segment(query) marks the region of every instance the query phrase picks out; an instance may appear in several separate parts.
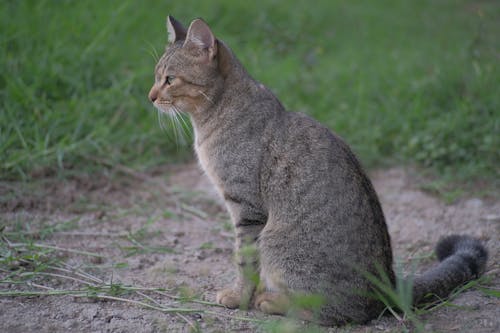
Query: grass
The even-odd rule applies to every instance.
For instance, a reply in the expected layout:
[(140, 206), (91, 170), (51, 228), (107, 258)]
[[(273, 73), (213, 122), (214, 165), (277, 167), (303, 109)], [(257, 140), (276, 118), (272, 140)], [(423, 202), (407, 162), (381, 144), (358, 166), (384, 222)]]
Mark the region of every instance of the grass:
[[(181, 160), (191, 155), (189, 147), (177, 145), (175, 133), (168, 123), (164, 132), (146, 95), (152, 82), (154, 65), (166, 42), (165, 18), (168, 13), (186, 23), (200, 15), (212, 26), (215, 33), (230, 45), (252, 75), (272, 89), (288, 109), (308, 113), (343, 136), (368, 167), (391, 165), (395, 163), (415, 163), (439, 175), (436, 181), (425, 186), (427, 190), (441, 194), (448, 180), (481, 179), (498, 181), (500, 108), (500, 77), (498, 61), (500, 46), (500, 5), (493, 1), (447, 0), (400, 1), (396, 0), (362, 1), (297, 1), (293, 3), (283, 0), (252, 2), (187, 0), (180, 2), (148, 1), (34, 1), (0, 1), (0, 179), (30, 179), (50, 174), (90, 173), (110, 168), (150, 183), (156, 182), (145, 172), (160, 164)], [(69, 232), (79, 221), (67, 221), (30, 233), (19, 228), (7, 235), (13, 241), (0, 240), (0, 282), (20, 286), (0, 291), (0, 296), (65, 295), (112, 300), (175, 314), (198, 330), (182, 313), (201, 312), (217, 317), (225, 315), (196, 307), (167, 307), (157, 304), (152, 294), (191, 304), (205, 302), (195, 298), (166, 294), (165, 290), (107, 282), (85, 271), (68, 268), (62, 255), (92, 257), (101, 254), (45, 244), (44, 239), (49, 234)], [(409, 307), (408, 286), (398, 290), (389, 289), (380, 280), (388, 305), (403, 309), (402, 314), (391, 308), (395, 317), (418, 327), (421, 313)], [(171, 249), (145, 246), (142, 240), (152, 236), (146, 228), (132, 233), (105, 236), (124, 238), (129, 246), (123, 247), (123, 256), (167, 251)], [(185, 215), (206, 220), (207, 214), (186, 203), (163, 212), (165, 218)], [(300, 331), (304, 328), (286, 320), (265, 323), (264, 331)], [(460, 190), (446, 190), (445, 197), (450, 201), (461, 195)], [(64, 289), (64, 283), (40, 284), (48, 281), (77, 283), (77, 289)], [(482, 293), (498, 297), (498, 290), (480, 286)], [(127, 262), (111, 264), (115, 269), (126, 268)], [(233, 226), (225, 221), (221, 227), (228, 232)], [(209, 249), (214, 245), (208, 242), (200, 245), (200, 249)], [(255, 319), (229, 316), (237, 321)], [(478, 287), (476, 281), (462, 288)], [(438, 306), (453, 306), (448, 300)], [(166, 194), (174, 190), (161, 188)]]
[(191, 155), (189, 149), (175, 144), (174, 133), (169, 126), (162, 132), (147, 97), (157, 54), (161, 54), (166, 40), (165, 17), (170, 13), (186, 23), (198, 16), (204, 17), (216, 33), (231, 46), (253, 76), (271, 88), (289, 109), (308, 113), (333, 129), (347, 140), (368, 167), (398, 163), (414, 163), (457, 179), (494, 179), (498, 176), (499, 144), (500, 76), (498, 62), (500, 19), (500, 5), (492, 1), (475, 2), (466, 0), (420, 1), (318, 1), (313, 6), (307, 1), (240, 2), (232, 1), (199, 2), (192, 0), (177, 2), (150, 1), (146, 4), (134, 1), (93, 1), (5, 1), (0, 3), (0, 172), (3, 179), (27, 179), (48, 173), (89, 172), (121, 164), (141, 172), (161, 163), (177, 161)]
[[(55, 303), (64, 304), (74, 302), (72, 297), (105, 301), (116, 310), (119, 304), (143, 308), (147, 311), (169, 314), (168, 318), (185, 323), (195, 331), (200, 323), (219, 328), (225, 325), (251, 325), (261, 332), (323, 332), (327, 330), (312, 323), (305, 324), (294, 318), (294, 312), (301, 308), (316, 309), (321, 303), (321, 298), (297, 296), (292, 299), (293, 306), (289, 317), (278, 319), (253, 312), (248, 314), (241, 310), (234, 316), (227, 310), (216, 308), (216, 304), (206, 301), (208, 295), (190, 288), (197, 288), (198, 279), (186, 284), (168, 283), (190, 275), (190, 270), (200, 264), (196, 261), (191, 264), (191, 269), (179, 269), (177, 264), (165, 265), (159, 263), (182, 253), (184, 246), (176, 247), (173, 239), (166, 244), (174, 244), (173, 248), (154, 246), (156, 237), (162, 235), (171, 223), (178, 221), (194, 222), (201, 219), (198, 212), (205, 203), (196, 192), (184, 192), (179, 188), (169, 189), (149, 179), (148, 193), (155, 193), (155, 190), (170, 191), (171, 197), (165, 201), (165, 195), (144, 196), (140, 193), (131, 194), (130, 202), (121, 202), (121, 206), (108, 205), (102, 197), (93, 199), (105, 206), (106, 216), (98, 220), (76, 217), (55, 218), (59, 215), (59, 209), (55, 207), (55, 215), (17, 215), (12, 220), (8, 214), (0, 218), (0, 299), (4, 297), (10, 300), (14, 297), (58, 297)], [(373, 281), (378, 288), (376, 296), (387, 305), (387, 312), (397, 319), (389, 326), (397, 331), (426, 331), (422, 315), (444, 306), (457, 307), (462, 311), (470, 308), (452, 304), (454, 297), (471, 288), (478, 290), (488, 297), (499, 297), (498, 291), (491, 282), (491, 275), (469, 283), (453, 292), (450, 298), (437, 303), (427, 304), (423, 309), (413, 309), (411, 297), (411, 280), (404, 280), (400, 269), (398, 273), (398, 288), (394, 289), (385, 276)], [(154, 269), (146, 267), (140, 269), (149, 276), (144, 280), (147, 285), (125, 284), (113, 276), (125, 276), (131, 273), (136, 258), (147, 258), (153, 253), (159, 253)], [(217, 253), (214, 238), (208, 240), (190, 245), (192, 251), (202, 250)], [(410, 254), (408, 265), (417, 266), (432, 255), (425, 253), (417, 256)], [(222, 229), (226, 222), (216, 215), (208, 218), (219, 226), (214, 226)], [(356, 325), (349, 325), (338, 330), (344, 332), (357, 331), (361, 328)], [(245, 254), (251, 258), (255, 254), (253, 248), (245, 248)], [(198, 223), (193, 223), (191, 229), (205, 232)], [(80, 240), (90, 240), (99, 236), (99, 241), (95, 243)], [(187, 256), (178, 257), (177, 263), (190, 256), (189, 251)], [(258, 276), (247, 275), (257, 284)], [(156, 283), (173, 287), (155, 288)], [(42, 300), (25, 300), (31, 305)], [(164, 276), (157, 281), (156, 273)], [(371, 324), (367, 329), (379, 329)], [(160, 244), (165, 244), (165, 239), (171, 239), (163, 237)], [(203, 320), (194, 319), (203, 314)], [(136, 174), (138, 182), (143, 178)], [(165, 279), (165, 273), (171, 276)]]
[(416, 263), (412, 262), (409, 274), (405, 274), (403, 270), (403, 266), (401, 262), (396, 262), (395, 268), (396, 282), (396, 287), (393, 286), (389, 278), (380, 267), (379, 272), (375, 275), (365, 272), (360, 272), (374, 285), (374, 290), (370, 294), (385, 305), (385, 309), (381, 316), (386, 312), (391, 314), (399, 323), (402, 332), (427, 332), (422, 316), (443, 307), (455, 307), (464, 310), (472, 310), (473, 307), (455, 305), (452, 301), (467, 290), (476, 289), (481, 291), (484, 295), (499, 298), (500, 294), (491, 284), (492, 276), (482, 276), (457, 287), (445, 298), (440, 298), (433, 294), (426, 295), (430, 301), (421, 301), (416, 306), (413, 301), (413, 287)]
[[(221, 305), (204, 300), (191, 289), (182, 285), (177, 288), (161, 288), (134, 284), (127, 285), (113, 278), (113, 273), (109, 270), (127, 268), (127, 264), (119, 263), (93, 266), (85, 264), (85, 258), (93, 260), (96, 256), (108, 258), (106, 254), (99, 254), (72, 248), (66, 248), (45, 244), (44, 238), (67, 233), (69, 221), (51, 226), (42, 225), (40, 230), (35, 232), (28, 226), (10, 231), (0, 228), (0, 297), (70, 297), (111, 301), (115, 305), (119, 303), (177, 316), (194, 330), (197, 323), (184, 314), (205, 315), (204, 321), (210, 323), (213, 318), (227, 318), (233, 321), (253, 323), (262, 332), (323, 332), (327, 330), (313, 323), (304, 323), (292, 317), (264, 320), (245, 316), (243, 312), (236, 315), (216, 311)], [(400, 332), (426, 332), (421, 316), (442, 307), (457, 307), (465, 311), (470, 308), (453, 304), (453, 300), (463, 292), (473, 288), (490, 297), (500, 298), (498, 290), (492, 285), (490, 276), (485, 276), (457, 288), (449, 297), (415, 308), (412, 303), (412, 278), (403, 278), (402, 265), (396, 265), (397, 287), (393, 288), (387, 276), (366, 275), (376, 288), (374, 296), (386, 305), (386, 311), (397, 319)], [(315, 297), (299, 296), (293, 299), (293, 305), (299, 308), (314, 308), (321, 305), (321, 299)], [(138, 238), (148, 237), (145, 229), (117, 237), (124, 237), (133, 235)], [(348, 332), (357, 326), (349, 325), (338, 330)], [(201, 247), (210, 248), (212, 243), (204, 243)]]
[[(191, 322), (181, 314), (204, 314), (215, 317), (225, 317), (239, 321), (245, 321), (263, 324), (262, 320), (243, 316), (231, 315), (210, 310), (210, 307), (222, 307), (221, 305), (199, 299), (184, 289), (175, 290), (152, 287), (144, 287), (136, 285), (125, 285), (118, 281), (113, 281), (112, 273), (109, 282), (83, 268), (84, 264), (80, 262), (77, 267), (70, 265), (67, 257), (61, 256), (62, 253), (86, 257), (95, 257), (100, 255), (85, 251), (74, 249), (34, 243), (32, 238), (33, 234), (28, 232), (4, 233), (3, 227), (0, 231), (0, 297), (27, 297), (34, 296), (43, 297), (68, 296), (83, 298), (105, 300), (124, 303), (135, 306), (164, 313), (176, 314), (190, 326)], [(206, 308), (180, 306), (185, 304), (202, 305)], [(106, 274), (106, 270), (99, 266), (98, 275)], [(165, 305), (165, 299), (172, 300), (169, 304)], [(121, 268), (113, 264), (112, 268)]]

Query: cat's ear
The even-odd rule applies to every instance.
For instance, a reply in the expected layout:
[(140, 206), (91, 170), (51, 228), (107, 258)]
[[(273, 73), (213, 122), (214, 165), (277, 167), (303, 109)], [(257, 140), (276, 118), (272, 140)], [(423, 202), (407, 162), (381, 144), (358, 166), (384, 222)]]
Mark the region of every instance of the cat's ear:
[(184, 40), (186, 37), (187, 31), (185, 27), (178, 21), (172, 16), (168, 15), (166, 22), (166, 25), (168, 33), (168, 41), (170, 44), (180, 40)]
[(216, 40), (214, 35), (207, 24), (201, 19), (195, 19), (190, 25), (188, 29), (187, 35), (183, 47), (187, 47), (194, 48), (200, 51), (204, 54), (208, 55), (208, 59), (212, 60), (216, 54), (217, 50)]

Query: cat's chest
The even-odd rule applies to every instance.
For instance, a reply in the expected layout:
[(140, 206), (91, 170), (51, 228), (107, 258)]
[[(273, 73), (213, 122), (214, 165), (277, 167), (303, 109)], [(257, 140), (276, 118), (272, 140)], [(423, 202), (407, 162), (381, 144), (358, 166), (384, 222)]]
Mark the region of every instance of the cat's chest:
[(209, 156), (205, 148), (195, 145), (195, 150), (198, 161), (202, 169), (207, 173), (208, 173), (208, 171), (213, 169), (210, 164)]
[(209, 151), (206, 147), (202, 146), (195, 145), (195, 151), (200, 165), (202, 169), (215, 186), (216, 186), (218, 190), (222, 192), (222, 187), (223, 185), (217, 172), (213, 158)]

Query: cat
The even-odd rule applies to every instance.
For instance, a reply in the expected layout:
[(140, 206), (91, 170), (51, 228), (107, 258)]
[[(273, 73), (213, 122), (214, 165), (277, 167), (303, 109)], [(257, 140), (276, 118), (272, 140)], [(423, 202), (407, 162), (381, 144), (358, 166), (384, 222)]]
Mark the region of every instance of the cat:
[[(293, 311), (301, 318), (327, 325), (341, 325), (349, 322), (364, 323), (378, 316), (385, 307), (379, 298), (370, 296), (375, 289), (370, 277), (384, 278), (395, 286), (391, 244), (383, 212), (376, 193), (355, 155), (341, 138), (308, 116), (287, 111), (271, 91), (251, 77), (226, 44), (215, 37), (208, 25), (201, 19), (194, 20), (187, 29), (170, 15), (167, 19), (168, 44), (155, 69), (155, 82), (149, 93), (149, 98), (156, 108), (165, 113), (183, 112), (190, 115), (194, 131), (194, 147), (200, 165), (224, 200), (234, 226), (236, 235), (235, 254), (237, 277), (233, 285), (216, 293), (216, 301), (229, 308), (243, 307), (249, 304), (268, 314), (286, 314)], [(437, 244), (438, 265), (422, 275), (414, 277), (413, 292), (414, 303), (418, 304), (428, 294), (445, 298), (451, 290), (484, 273), (488, 253), (479, 241), (468, 236), (453, 235), (443, 239)], [(320, 297), (319, 310), (308, 304), (297, 305), (296, 299), (313, 295)]]

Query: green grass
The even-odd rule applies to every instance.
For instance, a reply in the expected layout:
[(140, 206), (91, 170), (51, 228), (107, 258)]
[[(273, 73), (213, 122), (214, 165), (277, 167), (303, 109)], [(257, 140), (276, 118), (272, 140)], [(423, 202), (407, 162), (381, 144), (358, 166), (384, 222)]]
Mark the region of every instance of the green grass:
[(340, 1), (294, 2), (280, 0), (261, 2), (233, 1), (147, 1), (1, 1), (0, 9), (0, 178), (27, 178), (48, 172), (73, 170), (83, 172), (119, 163), (142, 170), (189, 155), (189, 149), (175, 144), (171, 130), (161, 131), (154, 111), (147, 99), (147, 93), (153, 81), (154, 54), (162, 52), (166, 39), (165, 16), (172, 14), (187, 24), (193, 18), (201, 16), (213, 27), (214, 32), (230, 45), (254, 77), (269, 86), (289, 109), (308, 113), (333, 129), (347, 140), (367, 167), (397, 163), (415, 163), (439, 172), (463, 178), (492, 178), (498, 177), (500, 117), (500, 75), (499, 71), (500, 27), (500, 4), (493, 1), (444, 0), (440, 1)]

